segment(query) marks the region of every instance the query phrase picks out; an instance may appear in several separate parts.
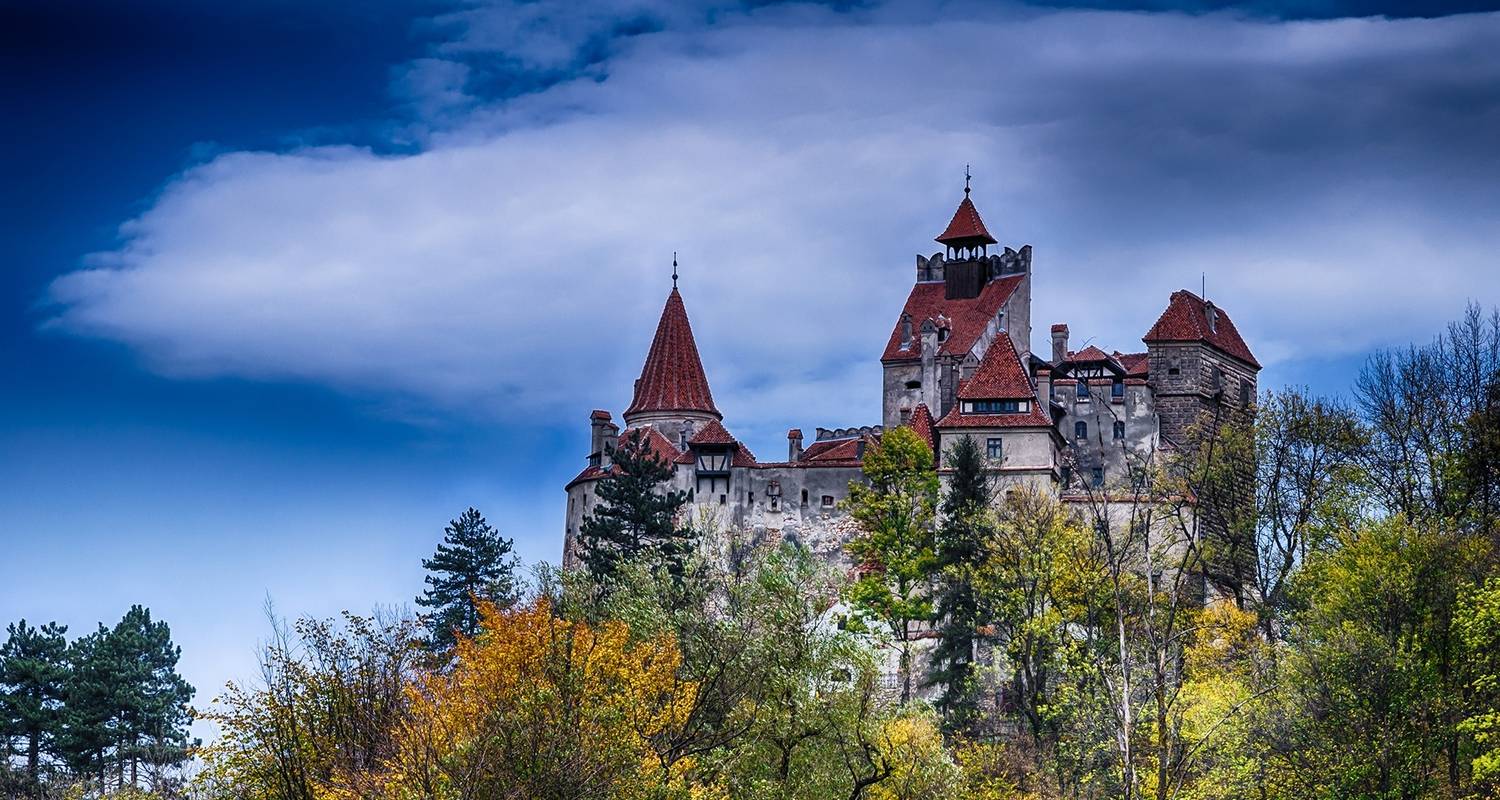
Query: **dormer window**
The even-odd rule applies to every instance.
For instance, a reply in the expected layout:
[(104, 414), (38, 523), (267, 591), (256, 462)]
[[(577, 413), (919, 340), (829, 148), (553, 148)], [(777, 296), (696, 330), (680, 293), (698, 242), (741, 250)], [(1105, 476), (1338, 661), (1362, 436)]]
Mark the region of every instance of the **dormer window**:
[(948, 338), (950, 332), (948, 328), (939, 328), (937, 332), (937, 341), (940, 343), (945, 342)]
[(913, 329), (910, 316), (903, 315), (900, 325), (900, 349), (905, 350), (910, 349), (912, 342)]
[(976, 401), (965, 401), (960, 413), (985, 414), (1001, 414), (1024, 413), (1029, 411), (1029, 401), (1019, 400), (978, 400)]

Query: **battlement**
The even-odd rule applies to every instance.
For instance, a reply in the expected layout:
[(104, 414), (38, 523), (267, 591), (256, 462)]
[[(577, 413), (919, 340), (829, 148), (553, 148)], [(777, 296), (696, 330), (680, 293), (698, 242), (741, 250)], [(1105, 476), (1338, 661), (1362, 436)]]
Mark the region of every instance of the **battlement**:
[(830, 429), (820, 427), (816, 428), (816, 442), (858, 438), (868, 436), (879, 436), (883, 431), (883, 426), (879, 425), (866, 426)]
[(949, 265), (977, 265), (967, 267), (982, 275), (985, 282), (1004, 276), (1029, 273), (1031, 269), (1032, 246), (1026, 245), (1017, 250), (1006, 246), (1002, 253), (965, 259), (948, 259), (941, 251), (929, 257), (917, 255), (916, 278), (917, 282), (935, 282), (946, 281)]

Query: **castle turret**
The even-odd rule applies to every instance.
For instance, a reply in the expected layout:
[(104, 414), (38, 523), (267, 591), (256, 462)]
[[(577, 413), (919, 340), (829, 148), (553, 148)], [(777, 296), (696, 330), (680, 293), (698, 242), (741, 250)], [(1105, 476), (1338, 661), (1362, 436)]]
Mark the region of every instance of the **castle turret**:
[(714, 403), (681, 295), (675, 285), (667, 300), (639, 379), (635, 383), (633, 401), (623, 415), (627, 428), (648, 424), (659, 428), (674, 445), (685, 440), (696, 428), (709, 421), (723, 419)]

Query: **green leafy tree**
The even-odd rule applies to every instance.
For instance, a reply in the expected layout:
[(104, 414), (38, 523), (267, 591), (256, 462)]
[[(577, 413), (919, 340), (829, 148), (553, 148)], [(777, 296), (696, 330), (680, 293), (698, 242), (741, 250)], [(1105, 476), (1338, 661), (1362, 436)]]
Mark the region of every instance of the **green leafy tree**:
[(21, 740), (27, 780), (34, 785), (39, 781), (41, 757), (60, 734), (63, 695), (68, 677), (66, 627), (51, 623), (36, 628), (22, 620), (7, 626), (8, 639), (0, 649), (0, 725), (7, 740)]
[(1500, 577), (1491, 577), (1483, 586), (1466, 591), (1460, 601), (1455, 621), (1464, 656), (1472, 666), (1470, 687), (1471, 701), (1467, 716), (1459, 725), (1459, 730), (1471, 738), (1476, 751), (1472, 763), (1472, 774), (1477, 789), (1488, 792), (1485, 796), (1500, 796)]
[(516, 560), (512, 554), (514, 541), (503, 536), (472, 506), (446, 527), (444, 540), (431, 559), (423, 559), (422, 566), (430, 573), (424, 577), (428, 587), (415, 602), (432, 610), (429, 625), (431, 640), (439, 649), (448, 650), (455, 644), (455, 631), (470, 638), (479, 631), (478, 601), (487, 601), (502, 607), (510, 605), (516, 594)]
[(939, 571), (934, 594), (934, 610), (940, 636), (932, 654), (931, 683), (942, 688), (936, 704), (948, 732), (968, 730), (977, 719), (978, 691), (975, 661), (982, 618), (981, 597), (974, 583), (987, 558), (987, 540), (994, 531), (989, 507), (992, 491), (981, 450), (973, 437), (961, 437), (949, 451), (946, 462), (952, 472), (941, 509), (942, 522), (935, 538), (935, 568)]
[(884, 628), (891, 636), (899, 651), (899, 674), (902, 703), (910, 702), (912, 694), (912, 624), (932, 619), (933, 611), (929, 590), (936, 562), (933, 525), (940, 485), (929, 446), (910, 428), (900, 427), (885, 432), (878, 443), (866, 450), (862, 470), (866, 483), (852, 481), (846, 507), (860, 526), (860, 532), (845, 546), (860, 568), (861, 576), (848, 590), (848, 598), (857, 610)]
[(673, 576), (680, 578), (693, 550), (694, 535), (691, 529), (678, 525), (679, 510), (691, 499), (688, 492), (666, 488), (673, 475), (673, 466), (663, 457), (650, 449), (644, 427), (626, 433), (612, 453), (614, 468), (595, 487), (600, 504), (581, 525), (579, 538), (584, 564), (597, 580), (604, 582), (614, 578), (625, 563), (643, 558), (664, 565)]

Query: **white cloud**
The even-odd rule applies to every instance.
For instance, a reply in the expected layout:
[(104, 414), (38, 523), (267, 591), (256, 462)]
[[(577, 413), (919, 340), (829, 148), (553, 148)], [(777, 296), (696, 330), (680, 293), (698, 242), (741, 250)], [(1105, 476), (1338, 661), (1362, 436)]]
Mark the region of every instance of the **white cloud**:
[(512, 59), (553, 69), (614, 28), (607, 13), (586, 15), (556, 43), (533, 41), (535, 22), (473, 15), (440, 61), (415, 65), (402, 86), (441, 123), (419, 154), (384, 156), (354, 147), (224, 155), (175, 179), (146, 213), (122, 227), (123, 245), (53, 284), (57, 329), (129, 343), (164, 374), (301, 380), (469, 411), (523, 411), (569, 422), (580, 408), (623, 405), (667, 290), (670, 252), (681, 252), (683, 288), (718, 401), (731, 419), (771, 427), (872, 422), (878, 411), (876, 358), (922, 253), (957, 203), (964, 163), (976, 165), (975, 201), (1002, 243), (1036, 245), (1035, 329), (1059, 320), (1107, 347), (1134, 348), (1173, 290), (1206, 280), (1263, 360), (1334, 356), (1425, 335), (1472, 298), (1495, 303), (1494, 255), (1500, 242), (1500, 171), (1492, 138), (1500, 123), (1500, 14), (1429, 20), (1254, 21), (1232, 17), (1090, 12), (918, 15), (899, 7), (848, 14), (797, 8), (715, 17), (652, 16), (658, 32), (614, 39), (597, 74), (509, 100), (479, 103), (461, 59), (501, 49)]

